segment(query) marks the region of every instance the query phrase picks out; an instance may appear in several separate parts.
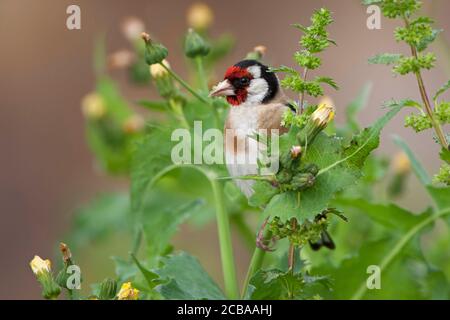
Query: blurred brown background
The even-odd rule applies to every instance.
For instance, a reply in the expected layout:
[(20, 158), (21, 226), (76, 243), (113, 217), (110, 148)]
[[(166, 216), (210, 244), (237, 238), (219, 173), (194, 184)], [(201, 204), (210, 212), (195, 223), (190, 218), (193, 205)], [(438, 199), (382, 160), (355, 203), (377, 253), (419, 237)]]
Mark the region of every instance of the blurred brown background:
[[(95, 36), (105, 32), (109, 51), (129, 47), (128, 42), (120, 32), (120, 23), (125, 16), (136, 16), (144, 20), (149, 31), (156, 36), (169, 48), (172, 68), (185, 72), (179, 39), (186, 29), (185, 12), (192, 2), (160, 0), (130, 1), (0, 0), (0, 136), (1, 156), (0, 215), (0, 299), (39, 298), (39, 290), (28, 264), (35, 253), (45, 257), (53, 257), (55, 245), (69, 227), (74, 208), (93, 197), (98, 192), (126, 188), (127, 182), (105, 177), (94, 168), (93, 159), (84, 141), (83, 120), (79, 106), (81, 97), (93, 89), (92, 55)], [(296, 48), (300, 33), (288, 25), (297, 22), (307, 24), (313, 9), (324, 5), (332, 10), (336, 21), (331, 28), (332, 37), (339, 44), (324, 53), (324, 65), (320, 73), (334, 78), (342, 89), (336, 93), (331, 93), (338, 110), (338, 120), (345, 105), (354, 98), (363, 85), (369, 80), (373, 82), (373, 91), (369, 106), (361, 117), (362, 124), (368, 124), (384, 112), (380, 106), (383, 101), (393, 98), (420, 98), (413, 77), (394, 78), (388, 68), (367, 65), (367, 58), (377, 53), (406, 51), (406, 47), (395, 42), (392, 35), (395, 24), (383, 18), (381, 30), (371, 31), (366, 28), (367, 13), (358, 0), (322, 1), (291, 0), (287, 1), (228, 0), (224, 1), (206, 1), (216, 13), (213, 34), (229, 32), (237, 36), (237, 47), (222, 67), (235, 63), (257, 44), (265, 44), (268, 48), (267, 61), (273, 65), (291, 64), (291, 57)], [(395, 132), (405, 138), (425, 164), (430, 173), (438, 171), (437, 146), (432, 143), (431, 132), (415, 135), (411, 130), (403, 128), (403, 117), (399, 116), (384, 130), (381, 153), (391, 154), (397, 151), (390, 138)], [(434, 46), (440, 62), (439, 69), (425, 74), (426, 83), (431, 92), (450, 78), (450, 61), (442, 43)], [(450, 2), (443, 0), (428, 1), (425, 10), (435, 18), (438, 26), (446, 30), (443, 37), (450, 42)], [(183, 246), (196, 253), (207, 250), (215, 251), (217, 247), (213, 227), (204, 234), (191, 237)], [(423, 208), (427, 202), (416, 181), (411, 178), (408, 195), (401, 203), (412, 208)], [(66, 7), (75, 3), (81, 7), (82, 29), (78, 31), (66, 30)], [(124, 76), (117, 73), (117, 78), (125, 95), (133, 99), (146, 97), (150, 91), (146, 89), (131, 89)], [(206, 235), (212, 239), (207, 248), (195, 248), (195, 242), (203, 242)], [(218, 268), (217, 263), (204, 262), (206, 268)], [(237, 250), (244, 262), (249, 257)], [(106, 251), (105, 257), (115, 253)]]

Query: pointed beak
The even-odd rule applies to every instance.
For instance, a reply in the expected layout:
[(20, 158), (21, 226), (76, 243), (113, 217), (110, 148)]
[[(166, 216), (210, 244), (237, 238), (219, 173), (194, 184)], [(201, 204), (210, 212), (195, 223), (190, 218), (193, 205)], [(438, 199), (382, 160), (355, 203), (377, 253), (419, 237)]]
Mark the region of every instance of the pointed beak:
[(235, 95), (234, 87), (231, 84), (228, 80), (224, 80), (215, 86), (211, 91), (209, 95), (211, 97), (228, 96)]

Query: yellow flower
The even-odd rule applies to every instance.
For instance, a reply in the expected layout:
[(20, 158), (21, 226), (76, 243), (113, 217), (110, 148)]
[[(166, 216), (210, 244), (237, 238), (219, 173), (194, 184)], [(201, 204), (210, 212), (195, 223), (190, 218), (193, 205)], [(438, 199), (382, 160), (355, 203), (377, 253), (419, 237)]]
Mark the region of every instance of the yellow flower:
[[(168, 73), (168, 72), (164, 67), (159, 64), (153, 64), (149, 67), (151, 75), (154, 79), (163, 77), (167, 75)], [(162, 62), (167, 68), (170, 68), (170, 65), (167, 60), (164, 59)]]
[(197, 30), (203, 30), (208, 28), (213, 23), (214, 17), (213, 13), (209, 6), (203, 3), (195, 3), (190, 7), (188, 11), (187, 16), (188, 25), (193, 28)]
[(35, 275), (39, 275), (44, 272), (48, 272), (48, 274), (51, 270), (51, 264), (50, 260), (44, 260), (38, 256), (34, 256), (30, 263), (30, 266), (32, 270)]
[(94, 120), (102, 118), (106, 113), (106, 109), (105, 104), (103, 98), (99, 95), (95, 93), (93, 93), (86, 95), (82, 100), (81, 107), (82, 105), (82, 112), (84, 116), (88, 119), (94, 119)]
[(393, 169), (396, 174), (404, 175), (405, 174), (409, 173), (411, 169), (411, 164), (409, 159), (407, 155), (403, 152), (399, 152), (394, 156), (393, 161)]
[(318, 126), (323, 127), (327, 126), (334, 118), (335, 114), (335, 108), (330, 104), (321, 103), (318, 107), (314, 112), (311, 117), (311, 118)]
[(120, 290), (118, 294), (117, 293), (118, 300), (138, 300), (139, 290), (132, 287), (131, 282), (125, 282), (127, 283), (123, 283)]

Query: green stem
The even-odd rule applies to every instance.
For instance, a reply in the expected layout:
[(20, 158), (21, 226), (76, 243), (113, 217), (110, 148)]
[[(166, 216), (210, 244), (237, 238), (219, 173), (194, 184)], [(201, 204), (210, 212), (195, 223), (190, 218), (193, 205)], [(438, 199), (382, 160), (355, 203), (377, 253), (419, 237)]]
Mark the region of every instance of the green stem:
[(207, 93), (209, 91), (208, 88), (208, 83), (207, 78), (204, 67), (203, 62), (203, 58), (200, 56), (199, 56), (195, 58), (195, 60), (197, 68), (198, 76), (199, 80), (200, 88), (202, 91)]
[(239, 292), (236, 274), (233, 252), (232, 247), (230, 227), (227, 213), (226, 213), (222, 189), (219, 181), (217, 181), (214, 177), (210, 179), (212, 189), (214, 196), (216, 207), (217, 222), (221, 257), (225, 288), (226, 293), (228, 298), (234, 300), (239, 299)]
[(225, 290), (228, 298), (231, 299), (239, 299), (239, 292), (237, 280), (233, 253), (230, 228), (228, 217), (225, 207), (222, 190), (220, 183), (216, 178), (215, 173), (204, 169), (202, 167), (193, 165), (171, 165), (162, 170), (152, 178), (147, 187), (148, 188), (152, 187), (158, 180), (173, 170), (180, 168), (188, 168), (196, 170), (201, 173), (207, 178), (211, 185), (215, 201), (219, 238), (222, 265), (224, 277)]
[(245, 299), (248, 292), (248, 289), (250, 281), (253, 276), (256, 272), (257, 270), (261, 269), (264, 259), (265, 255), (265, 251), (261, 249), (256, 247), (255, 249), (252, 257), (250, 263), (245, 280), (244, 281), (241, 297), (243, 299)]
[(181, 104), (173, 99), (172, 98), (169, 102), (169, 104), (171, 107), (178, 121), (180, 121), (183, 127), (189, 130), (191, 128), (190, 127), (188, 123), (184, 114), (183, 108)]
[(211, 105), (210, 101), (201, 95), (197, 92), (186, 82), (180, 77), (171, 69), (162, 63), (159, 64), (176, 80), (176, 81), (195, 97), (202, 102), (208, 105)]
[[(410, 241), (416, 234), (428, 225), (432, 223), (438, 219), (446, 215), (450, 215), (450, 209), (446, 209), (435, 214), (419, 223), (410, 229), (397, 243), (384, 258), (379, 265), (381, 273), (387, 268), (402, 250)], [(360, 286), (351, 299), (354, 300), (359, 300), (364, 297), (365, 294), (368, 289), (365, 280)]]

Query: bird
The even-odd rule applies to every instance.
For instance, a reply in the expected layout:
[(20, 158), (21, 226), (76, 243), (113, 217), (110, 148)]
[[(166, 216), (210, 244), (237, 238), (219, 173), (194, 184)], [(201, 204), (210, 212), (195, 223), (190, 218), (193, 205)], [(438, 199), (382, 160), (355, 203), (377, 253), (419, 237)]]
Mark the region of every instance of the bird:
[[(288, 131), (288, 128), (282, 126), (283, 113), (288, 112), (295, 112), (295, 108), (291, 105), (281, 89), (278, 77), (269, 67), (256, 60), (247, 59), (234, 64), (226, 70), (224, 79), (211, 90), (210, 97), (225, 97), (230, 107), (225, 123), (224, 130), (225, 134), (224, 145), (225, 160), (230, 176), (234, 178), (235, 183), (248, 199), (254, 194), (253, 188), (255, 181), (247, 179), (239, 179), (239, 177), (249, 176), (258, 174), (258, 153), (265, 150), (266, 145), (256, 140), (252, 133), (264, 132), (269, 136), (275, 133), (280, 135)], [(323, 246), (334, 249), (334, 244), (329, 235), (325, 231), (318, 243), (311, 243), (312, 250), (318, 250)], [(260, 229), (257, 240), (257, 245), (263, 249), (268, 249), (261, 240), (262, 234)], [(262, 227), (267, 223), (267, 218)]]
[[(243, 60), (228, 68), (225, 73), (224, 80), (217, 84), (210, 93), (211, 97), (224, 96), (231, 107), (224, 126), (225, 138), (224, 152), (228, 171), (232, 177), (240, 177), (258, 174), (257, 154), (266, 148), (263, 144), (256, 141), (252, 134), (265, 131), (269, 135), (277, 130), (281, 134), (288, 130), (281, 125), (283, 114), (290, 109), (285, 97), (280, 88), (279, 81), (275, 73), (271, 72), (267, 66), (255, 60)], [(253, 189), (254, 181), (235, 179), (237, 185), (247, 198), (251, 197), (254, 193)]]

